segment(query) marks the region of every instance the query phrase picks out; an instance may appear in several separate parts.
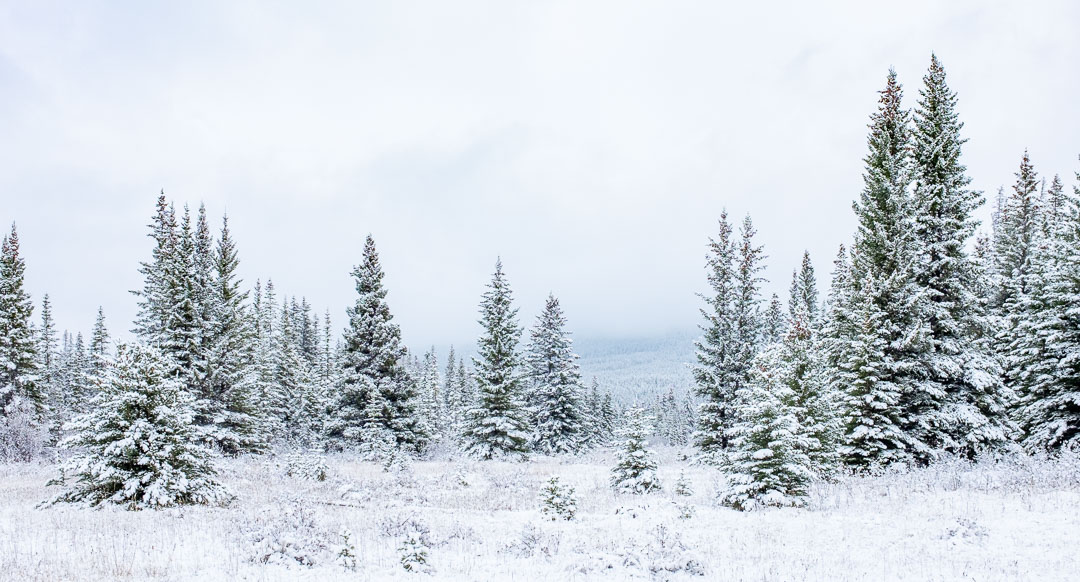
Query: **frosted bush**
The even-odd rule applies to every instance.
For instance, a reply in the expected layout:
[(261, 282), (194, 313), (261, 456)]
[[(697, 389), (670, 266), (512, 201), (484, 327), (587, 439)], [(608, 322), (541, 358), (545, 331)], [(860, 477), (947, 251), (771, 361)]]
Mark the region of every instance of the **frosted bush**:
[(696, 515), (696, 510), (694, 506), (690, 504), (686, 503), (676, 503), (677, 517), (684, 520), (690, 519)]
[(557, 533), (546, 533), (531, 522), (523, 526), (519, 539), (506, 545), (504, 551), (520, 558), (528, 558), (538, 554), (548, 557), (558, 554), (561, 543), (561, 536)]
[(670, 574), (677, 573), (683, 573), (696, 576), (705, 576), (705, 571), (701, 559), (692, 552), (683, 542), (680, 534), (663, 525), (658, 525), (652, 532), (652, 538), (645, 548), (644, 552), (647, 559), (647, 568), (654, 577), (661, 576), (665, 578)]
[(692, 487), (690, 482), (683, 471), (680, 471), (678, 479), (675, 485), (675, 494), (681, 496), (689, 496), (693, 495)]
[(35, 421), (32, 408), (29, 402), (16, 396), (0, 416), (0, 462), (29, 462), (41, 456), (48, 438), (47, 430)]
[(428, 562), (429, 549), (422, 535), (417, 532), (409, 532), (404, 538), (399, 548), (400, 558), (400, 562), (405, 570), (411, 572), (423, 573), (431, 571)]
[(349, 570), (355, 570), (357, 566), (357, 558), (354, 537), (351, 531), (343, 526), (339, 533), (340, 541), (337, 554), (338, 563), (345, 568)]
[(541, 508), (541, 513), (555, 521), (560, 519), (570, 521), (575, 517), (577, 505), (574, 488), (561, 484), (557, 476), (553, 476), (541, 490), (540, 498)]
[(409, 534), (415, 533), (420, 535), (426, 539), (430, 533), (430, 528), (413, 513), (406, 514), (408, 515), (396, 514), (387, 514), (382, 516), (377, 522), (376, 529), (381, 536), (394, 538), (407, 536)]
[(250, 525), (246, 534), (250, 540), (251, 560), (256, 563), (283, 565), (289, 567), (300, 566), (311, 567), (328, 557), (330, 545), (328, 532), (317, 525), (312, 511), (308, 505), (294, 501), (284, 507), (274, 507), (260, 513)]
[(329, 467), (322, 457), (313, 453), (309, 454), (298, 454), (290, 454), (286, 459), (286, 474), (289, 476), (303, 479), (319, 481), (324, 481), (328, 478), (329, 472)]

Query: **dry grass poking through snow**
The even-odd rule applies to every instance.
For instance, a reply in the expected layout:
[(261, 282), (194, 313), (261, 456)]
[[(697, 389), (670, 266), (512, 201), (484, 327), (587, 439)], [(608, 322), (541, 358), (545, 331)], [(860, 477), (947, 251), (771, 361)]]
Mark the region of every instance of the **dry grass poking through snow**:
[[(1075, 455), (1053, 461), (1022, 457), (996, 463), (947, 462), (927, 469), (815, 485), (809, 509), (740, 513), (716, 506), (714, 499), (722, 478), (714, 471), (676, 460), (676, 450), (661, 453), (662, 493), (643, 496), (617, 495), (607, 484), (611, 455), (601, 452), (579, 459), (537, 459), (528, 463), (428, 461), (394, 473), (343, 457), (328, 458), (329, 480), (320, 482), (286, 476), (283, 459), (258, 458), (221, 461), (222, 480), (238, 498), (230, 507), (134, 512), (66, 506), (35, 510), (36, 505), (53, 494), (43, 486), (55, 470), (49, 465), (0, 465), (0, 580), (602, 580), (978, 580), (1075, 580), (1080, 568), (1080, 461)], [(572, 522), (546, 520), (539, 511), (538, 492), (552, 474), (577, 490), (577, 518)], [(408, 573), (400, 562), (406, 540), (426, 551), (427, 563)], [(352, 532), (356, 569), (341, 566), (342, 528)], [(690, 479), (694, 494), (683, 498), (673, 492), (680, 470)]]

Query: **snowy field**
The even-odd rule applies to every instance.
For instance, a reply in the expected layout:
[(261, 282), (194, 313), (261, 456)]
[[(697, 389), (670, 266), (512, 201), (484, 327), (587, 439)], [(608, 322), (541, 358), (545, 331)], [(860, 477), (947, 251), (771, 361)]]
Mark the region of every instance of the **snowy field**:
[[(664, 492), (641, 496), (615, 494), (607, 483), (611, 457), (603, 452), (572, 459), (535, 458), (527, 463), (426, 461), (392, 472), (347, 458), (330, 457), (328, 480), (320, 482), (286, 476), (282, 457), (219, 460), (222, 480), (237, 498), (228, 508), (188, 507), (176, 510), (131, 512), (112, 507), (98, 510), (69, 505), (35, 508), (54, 493), (44, 485), (56, 469), (44, 464), (0, 465), (0, 579), (5, 580), (637, 580), (975, 580), (1075, 580), (1080, 569), (1080, 459), (1074, 455), (1053, 461), (1021, 458), (995, 463), (946, 462), (928, 469), (815, 485), (808, 508), (743, 513), (716, 506), (713, 499), (722, 479), (715, 471), (679, 461), (680, 451), (661, 449), (660, 456)], [(579, 512), (573, 521), (550, 522), (539, 511), (538, 492), (552, 474), (576, 488)], [(427, 573), (408, 572), (401, 566), (402, 546), (411, 538), (415, 552), (427, 551)], [(352, 532), (356, 568), (342, 566), (343, 528)], [(681, 497), (672, 490), (681, 470), (692, 485), (693, 495)]]

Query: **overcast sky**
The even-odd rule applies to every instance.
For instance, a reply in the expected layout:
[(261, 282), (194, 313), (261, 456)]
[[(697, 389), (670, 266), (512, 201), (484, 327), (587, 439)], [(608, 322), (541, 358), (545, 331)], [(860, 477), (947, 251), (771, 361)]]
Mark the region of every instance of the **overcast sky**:
[(895, 66), (912, 107), (932, 50), (943, 60), (969, 140), (963, 154), (975, 186), (990, 194), (1010, 182), (1026, 147), (1041, 174), (1061, 173), (1071, 187), (1080, 149), (1080, 4), (1073, 2), (937, 2), (850, 3), (594, 2), (65, 2), (2, 0), (0, 4), (0, 224), (18, 223), (34, 301), (49, 292), (61, 327), (87, 331), (102, 304), (114, 332), (129, 329), (136, 301), (127, 291), (142, 286), (136, 265), (150, 254), (147, 225), (160, 189), (180, 205), (205, 203), (215, 223), (228, 211), (248, 284), (271, 276), (280, 292), (307, 296), (320, 312), (329, 307), (338, 328), (355, 294), (349, 273), (370, 231), (382, 255), (391, 308), (410, 345), (472, 341), (477, 335), (477, 302), (500, 254), (528, 326), (550, 290), (559, 296), (577, 336), (627, 337), (694, 329), (704, 278), (705, 244), (725, 206), (736, 220), (751, 212), (768, 255), (770, 290), (784, 290), (804, 248), (810, 251), (824, 280), (838, 245), (848, 240), (855, 221), (849, 206), (860, 190), (867, 121), (890, 66)]

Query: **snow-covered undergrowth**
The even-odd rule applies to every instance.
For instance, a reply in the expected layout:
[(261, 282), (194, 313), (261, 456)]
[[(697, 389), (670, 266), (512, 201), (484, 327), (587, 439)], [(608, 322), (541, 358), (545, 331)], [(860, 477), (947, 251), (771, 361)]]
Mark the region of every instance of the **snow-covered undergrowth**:
[[(660, 492), (643, 495), (617, 494), (609, 483), (612, 454), (600, 452), (568, 459), (537, 458), (529, 462), (419, 461), (393, 472), (346, 457), (329, 456), (325, 482), (287, 475), (282, 458), (252, 458), (220, 461), (220, 479), (237, 497), (228, 508), (191, 506), (159, 511), (127, 511), (114, 507), (91, 509), (78, 505), (36, 506), (52, 494), (44, 485), (56, 468), (45, 464), (0, 464), (0, 579), (5, 580), (592, 580), (663, 579), (740, 580), (1063, 580), (1075, 577), (1080, 561), (1075, 550), (1080, 528), (1080, 461), (1075, 455), (1052, 461), (1022, 457), (996, 463), (945, 462), (930, 468), (813, 484), (806, 509), (770, 509), (744, 513), (718, 506), (716, 493), (724, 481), (714, 470), (680, 461), (676, 450), (660, 450)], [(573, 520), (553, 520), (541, 513), (539, 493), (553, 475), (575, 491), (576, 511)], [(676, 488), (681, 472), (688, 488)]]

